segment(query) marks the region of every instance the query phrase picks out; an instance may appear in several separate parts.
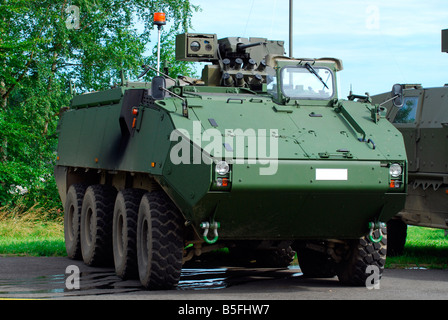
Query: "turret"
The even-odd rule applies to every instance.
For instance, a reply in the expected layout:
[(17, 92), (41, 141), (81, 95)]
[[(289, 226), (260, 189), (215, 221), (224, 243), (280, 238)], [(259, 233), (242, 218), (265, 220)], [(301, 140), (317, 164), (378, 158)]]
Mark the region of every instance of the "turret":
[(266, 64), (266, 55), (284, 55), (284, 41), (275, 41), (264, 38), (253, 38), (229, 37), (218, 40), (216, 34), (201, 34), (185, 33), (177, 36), (176, 41), (176, 59), (182, 61), (211, 62), (211, 65), (206, 65), (202, 72), (202, 79), (205, 85), (210, 86), (247, 87), (254, 91), (262, 90), (263, 84), (268, 83), (268, 77), (269, 69)]

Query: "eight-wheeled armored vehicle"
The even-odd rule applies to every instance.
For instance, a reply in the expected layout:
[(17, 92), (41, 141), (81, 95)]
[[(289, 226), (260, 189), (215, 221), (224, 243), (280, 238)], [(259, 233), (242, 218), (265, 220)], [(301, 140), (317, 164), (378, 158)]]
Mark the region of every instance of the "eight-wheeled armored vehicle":
[(126, 82), (123, 86), (105, 91), (74, 96), (69, 109), (60, 116), (58, 153), (55, 174), (61, 198), (65, 206), (65, 235), (68, 257), (83, 259), (89, 266), (113, 262), (118, 275), (123, 278), (138, 276), (144, 286), (151, 289), (175, 287), (179, 281), (183, 263), (198, 255), (224, 246), (271, 266), (287, 266), (296, 250), (303, 274), (318, 277), (338, 276), (343, 283), (362, 285), (373, 271), (381, 275), (386, 255), (386, 222), (404, 207), (407, 182), (407, 161), (402, 134), (385, 118), (381, 108), (370, 103), (370, 97), (351, 95), (347, 101), (338, 98), (336, 72), (342, 70), (342, 61), (333, 58), (299, 59), (284, 56), (284, 43), (263, 38), (217, 38), (216, 34), (185, 33), (177, 36), (176, 59), (183, 61), (206, 62), (200, 80), (181, 76), (175, 79), (162, 74), (153, 78), (151, 83)]

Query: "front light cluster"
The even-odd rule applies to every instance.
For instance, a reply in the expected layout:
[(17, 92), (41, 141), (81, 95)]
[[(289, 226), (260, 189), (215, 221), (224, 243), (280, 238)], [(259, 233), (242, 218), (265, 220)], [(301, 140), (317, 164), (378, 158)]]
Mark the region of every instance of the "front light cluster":
[(390, 184), (390, 188), (394, 189), (399, 188), (403, 185), (403, 180), (402, 176), (403, 172), (403, 169), (401, 165), (397, 163), (394, 163), (389, 165)]
[(230, 166), (228, 162), (224, 161), (220, 161), (215, 164), (214, 187), (215, 190), (220, 190), (229, 189), (231, 185), (230, 170)]

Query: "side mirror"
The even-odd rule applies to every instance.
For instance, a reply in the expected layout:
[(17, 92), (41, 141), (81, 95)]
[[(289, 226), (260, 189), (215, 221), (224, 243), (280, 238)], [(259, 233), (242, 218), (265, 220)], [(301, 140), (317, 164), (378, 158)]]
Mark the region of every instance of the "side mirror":
[(153, 78), (151, 84), (151, 94), (154, 100), (159, 100), (164, 99), (165, 95), (165, 91), (163, 89), (167, 88), (166, 87), (166, 82), (164, 77), (160, 76), (157, 76)]
[(394, 106), (399, 108), (403, 106), (404, 101), (403, 100), (403, 87), (399, 84), (394, 84), (392, 88), (391, 96), (393, 97), (393, 104)]

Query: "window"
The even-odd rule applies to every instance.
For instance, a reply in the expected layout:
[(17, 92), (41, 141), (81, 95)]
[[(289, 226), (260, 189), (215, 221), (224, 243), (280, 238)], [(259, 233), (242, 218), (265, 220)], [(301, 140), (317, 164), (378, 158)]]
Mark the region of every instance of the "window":
[(404, 97), (404, 100), (403, 105), (399, 110), (396, 115), (393, 121), (393, 123), (412, 123), (416, 122), (417, 111), (418, 107), (418, 103), (419, 97)]
[(268, 75), (267, 78), (267, 92), (270, 94), (275, 98), (277, 98), (277, 93), (278, 95), (277, 88), (277, 78), (274, 74), (274, 76)]
[(321, 67), (308, 66), (308, 68), (301, 66), (298, 67), (294, 66), (284, 67), (281, 72), (282, 85), (281, 89), (285, 96), (294, 99), (330, 99), (334, 94), (334, 87), (333, 74), (331, 70), (327, 68)]
[(267, 92), (270, 94), (276, 99), (278, 95), (277, 80), (277, 76), (276, 72), (272, 67), (268, 66), (266, 68), (267, 76), (266, 80), (267, 84)]

